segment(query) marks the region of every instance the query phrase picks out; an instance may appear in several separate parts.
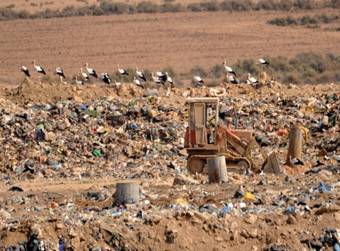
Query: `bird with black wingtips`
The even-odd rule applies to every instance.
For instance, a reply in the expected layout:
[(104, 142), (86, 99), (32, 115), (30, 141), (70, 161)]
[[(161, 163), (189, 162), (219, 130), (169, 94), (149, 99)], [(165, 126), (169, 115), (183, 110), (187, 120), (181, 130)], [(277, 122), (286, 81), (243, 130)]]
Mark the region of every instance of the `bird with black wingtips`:
[(38, 65), (37, 66), (35, 60), (33, 60), (32, 63), (36, 71), (40, 74), (46, 75), (46, 71), (45, 70), (42, 66)]
[(258, 82), (258, 81), (255, 77), (251, 76), (250, 72), (249, 74), (248, 72), (247, 83), (248, 84), (257, 84)]
[(98, 76), (96, 72), (93, 68), (89, 68), (89, 64), (87, 62), (85, 65), (87, 71), (89, 75), (94, 77), (97, 78), (98, 78)]
[(143, 72), (139, 70), (138, 69), (136, 66), (136, 72), (135, 72), (137, 77), (143, 80), (144, 82), (147, 81), (145, 76)]
[(102, 73), (101, 76), (102, 81), (107, 84), (111, 84), (112, 81), (108, 73)]
[(167, 80), (170, 84), (172, 88), (174, 85), (174, 83), (172, 77), (171, 78), (168, 72), (165, 72), (165, 73), (167, 77)]
[(193, 77), (193, 81), (196, 85), (201, 86), (203, 86), (204, 82), (204, 81), (200, 76), (196, 75), (194, 76)]
[(128, 76), (130, 74), (127, 72), (128, 71), (124, 69), (119, 67), (119, 65), (117, 65), (117, 68), (120, 75), (124, 75)]
[(23, 66), (22, 65), (21, 70), (26, 76), (26, 77), (30, 77), (31, 76), (28, 68), (29, 67)]
[(84, 73), (83, 68), (80, 68), (81, 76), (85, 79), (83, 80), (87, 81), (89, 80), (89, 76), (85, 71)]
[(229, 75), (228, 77), (227, 75), (227, 79), (228, 83), (237, 84), (239, 84), (239, 80), (233, 75)]
[(260, 64), (265, 65), (269, 65), (269, 62), (266, 60), (262, 58), (260, 58), (259, 61)]
[(234, 75), (235, 77), (236, 75), (235, 71), (231, 68), (232, 67), (227, 66), (226, 61), (226, 59), (223, 63), (224, 68), (227, 74), (229, 73)]
[(151, 77), (154, 83), (157, 84), (163, 84), (162, 80), (157, 76), (156, 77), (152, 71), (151, 76)]
[(60, 81), (61, 81), (66, 78), (63, 70), (61, 67), (57, 67), (55, 71), (56, 74), (60, 77)]
[(135, 76), (134, 77), (133, 81), (134, 83), (135, 84), (140, 87), (144, 88), (144, 84), (143, 80), (139, 79)]

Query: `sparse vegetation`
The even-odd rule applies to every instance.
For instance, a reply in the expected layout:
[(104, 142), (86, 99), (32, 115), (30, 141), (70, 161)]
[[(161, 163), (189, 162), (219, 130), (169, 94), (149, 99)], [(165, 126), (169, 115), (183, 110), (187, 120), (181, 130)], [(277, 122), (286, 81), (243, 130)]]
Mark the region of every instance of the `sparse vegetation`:
[(324, 15), (313, 15), (315, 16), (306, 15), (298, 18), (294, 18), (290, 16), (283, 18), (276, 18), (268, 21), (268, 23), (272, 25), (283, 26), (298, 26), (317, 27), (321, 24), (327, 24), (340, 20), (340, 16), (336, 15), (328, 15), (322, 14)]
[[(256, 11), (261, 10), (274, 10), (286, 11), (304, 9), (313, 9), (329, 7), (334, 8), (340, 8), (340, 0), (328, 0), (320, 2), (313, 0), (262, 0), (258, 1), (248, 0), (223, 0), (225, 1), (212, 0), (193, 3), (186, 5), (180, 3), (176, 3), (172, 0), (165, 0), (161, 5), (150, 1), (143, 1), (137, 4), (121, 2), (114, 2), (110, 0), (101, 0), (99, 6), (95, 5), (88, 5), (86, 0), (77, 0), (77, 1), (86, 3), (86, 6), (78, 7), (68, 6), (60, 10), (55, 10), (47, 9), (31, 14), (24, 11), (19, 11), (12, 7), (8, 8), (8, 6), (0, 9), (0, 20), (26, 19), (43, 18), (51, 18), (75, 16), (94, 15), (113, 15), (118, 14), (149, 13), (180, 12), (189, 11), (193, 12), (212, 11), (245, 11), (252, 10)], [(288, 26), (292, 20), (270, 20), (275, 24), (288, 23)], [(35, 3), (31, 3), (32, 7)]]
[[(257, 77), (262, 71), (265, 71), (275, 79), (283, 83), (315, 83), (340, 82), (340, 56), (335, 54), (329, 54), (323, 55), (312, 53), (302, 53), (291, 59), (284, 57), (265, 57), (270, 63), (270, 65), (266, 66), (261, 65), (252, 59), (241, 60), (231, 67), (237, 72), (238, 77), (245, 78), (248, 72)], [(216, 65), (210, 69), (208, 77), (213, 78), (219, 78), (224, 75), (224, 71), (220, 65)], [(193, 68), (198, 70), (198, 67)]]

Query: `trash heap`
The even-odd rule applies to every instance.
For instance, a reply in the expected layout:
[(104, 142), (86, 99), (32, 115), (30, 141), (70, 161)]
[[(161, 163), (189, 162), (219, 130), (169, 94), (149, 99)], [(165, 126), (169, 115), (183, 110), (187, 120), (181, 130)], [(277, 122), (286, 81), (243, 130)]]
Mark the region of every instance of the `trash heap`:
[(20, 109), (12, 105), (10, 109), (3, 108), (0, 114), (1, 151), (2, 175), (9, 176), (15, 174), (19, 177), (23, 178), (46, 177), (97, 177), (112, 176), (121, 178), (144, 177), (157, 174), (164, 175), (164, 170), (172, 160), (181, 161), (186, 159), (178, 159), (178, 154), (183, 148), (184, 122), (183, 124), (184, 113), (177, 108), (169, 106), (163, 106), (154, 96), (145, 99), (125, 101), (118, 101), (103, 99), (85, 103), (78, 103), (70, 101), (62, 101), (51, 104), (29, 104)]
[[(0, 175), (1, 182), (0, 237), (0, 250), (9, 250), (199, 250), (215, 249), (222, 250), (339, 250), (340, 229), (339, 182), (340, 164), (340, 95), (332, 85), (327, 91), (315, 91), (313, 95), (305, 95), (309, 87), (298, 87), (295, 95), (287, 95), (281, 87), (267, 92), (250, 92), (248, 87), (227, 87), (229, 95), (221, 96), (220, 118), (224, 120), (231, 120), (235, 127), (254, 130), (258, 147), (253, 156), (277, 152), (281, 173), (276, 175), (264, 172), (245, 175), (228, 172), (228, 181), (223, 184), (209, 184), (207, 175), (201, 174), (193, 175), (187, 171), (184, 137), (187, 120), (184, 94), (187, 90), (175, 89), (172, 96), (152, 95), (150, 91), (139, 97), (122, 98), (118, 96), (98, 97), (89, 100), (61, 99), (54, 102), (35, 102), (31, 100), (20, 104), (7, 97), (0, 99)], [(299, 124), (304, 137), (302, 162), (290, 167), (285, 166), (289, 132), (292, 126)], [(121, 181), (138, 183), (140, 192), (133, 203), (117, 203), (116, 184)]]

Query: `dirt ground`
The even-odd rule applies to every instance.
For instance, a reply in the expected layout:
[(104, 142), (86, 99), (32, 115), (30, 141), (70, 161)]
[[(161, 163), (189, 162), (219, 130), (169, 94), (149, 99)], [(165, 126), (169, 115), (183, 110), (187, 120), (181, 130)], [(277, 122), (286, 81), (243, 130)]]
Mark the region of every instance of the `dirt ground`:
[[(266, 55), (275, 56), (281, 55), (290, 57), (302, 52), (335, 53), (340, 53), (340, 33), (326, 30), (270, 26), (265, 22), (273, 17), (284, 16), (288, 14), (279, 12), (257, 12), (237, 13), (218, 12), (212, 13), (144, 14), (94, 17), (80, 17), (61, 19), (35, 20), (23, 20), (0, 22), (1, 39), (0, 48), (0, 83), (18, 84), (24, 77), (20, 71), (21, 65), (28, 65), (32, 68), (31, 62), (33, 58), (50, 72), (54, 70), (56, 66), (62, 66), (67, 76), (78, 74), (83, 65), (86, 61), (99, 72), (113, 72), (118, 64), (123, 67), (144, 68), (155, 70), (170, 66), (178, 73), (187, 72), (196, 65), (208, 68), (222, 63), (225, 58), (230, 65), (240, 59), (262, 57)], [(315, 14), (320, 12), (308, 11), (291, 15)], [(330, 10), (326, 13), (335, 13)]]
[[(339, 149), (330, 154), (328, 159), (318, 156), (316, 147), (304, 149), (305, 166), (301, 169), (292, 169), (282, 165), (286, 173), (279, 175), (268, 174), (262, 175), (256, 174), (248, 176), (230, 172), (226, 184), (208, 184), (206, 175), (194, 175), (187, 172), (185, 155), (182, 150), (177, 154), (168, 156), (167, 148), (172, 145), (176, 149), (181, 149), (175, 141), (168, 144), (159, 142), (151, 157), (132, 159), (136, 166), (117, 166), (109, 161), (104, 165), (102, 160), (80, 154), (82, 160), (88, 159), (90, 164), (68, 164), (77, 154), (72, 151), (61, 169), (38, 168), (33, 172), (16, 173), (10, 168), (5, 157), (1, 166), (0, 201), (3, 206), (0, 210), (0, 230), (1, 248), (20, 243), (33, 233), (50, 250), (60, 250), (60, 240), (65, 241), (66, 250), (125, 250), (208, 250), (309, 250), (316, 246), (323, 246), (328, 250), (332, 250), (331, 241), (320, 241), (330, 238), (327, 231), (336, 231), (340, 223), (339, 194), (339, 163), (333, 158), (339, 154)], [(9, 114), (22, 114), (21, 110), (31, 107), (30, 113), (33, 117), (56, 119), (53, 111), (50, 116), (38, 108), (60, 100), (81, 103), (101, 102), (104, 97), (111, 97), (103, 102), (113, 104), (129, 102), (132, 97), (138, 97), (139, 102), (146, 103), (149, 99), (143, 97), (143, 90), (128, 84), (118, 95), (114, 88), (101, 85), (73, 86), (58, 84), (40, 84), (29, 82), (16, 89), (2, 89), (0, 97), (2, 123)], [(256, 110), (264, 108), (269, 110), (264, 113), (266, 118), (271, 119), (273, 109), (281, 110), (291, 121), (298, 105), (301, 111), (305, 102), (318, 97), (336, 97), (340, 95), (339, 85), (298, 86), (294, 88), (278, 84), (256, 90), (248, 85), (225, 85), (226, 94), (221, 98), (232, 98), (250, 100)], [(142, 200), (136, 205), (130, 205), (122, 209), (114, 207), (115, 183), (128, 180), (140, 183)], [(183, 109), (185, 100), (183, 96), (188, 89), (174, 87), (172, 97), (164, 97), (165, 90), (159, 89), (158, 101), (162, 106)], [(0, 129), (5, 137), (0, 138), (6, 146), (4, 153), (15, 163), (20, 164), (14, 159), (21, 157), (9, 152), (14, 146), (8, 140), (20, 140), (4, 131), (19, 124), (9, 124)], [(234, 196), (240, 187), (256, 195), (256, 202)], [(74, 124), (63, 133), (68, 133), (79, 128), (96, 125), (90, 122)], [(271, 147), (277, 148), (281, 162), (285, 159), (286, 145), (282, 143)], [(48, 142), (38, 144), (33, 142), (26, 145), (35, 149), (32, 153), (43, 155), (36, 147), (47, 147)], [(325, 141), (340, 134), (337, 126), (325, 133)], [(304, 173), (314, 165), (316, 159), (324, 163), (317, 172)], [(235, 207), (221, 217), (219, 209), (231, 202)], [(274, 96), (288, 103), (284, 106), (273, 108)], [(330, 192), (320, 192), (318, 187), (321, 181), (330, 185)], [(208, 88), (190, 90), (198, 96), (206, 95)], [(135, 148), (141, 143), (148, 145), (148, 141), (137, 139), (132, 141)], [(317, 134), (309, 146), (324, 138)], [(317, 109), (312, 111), (315, 119), (322, 110)], [(182, 129), (184, 122), (176, 117), (176, 121)], [(273, 124), (276, 130), (283, 127), (279, 124)], [(297, 212), (285, 212), (291, 207)], [(20, 151), (26, 157), (25, 150), (20, 147)], [(169, 161), (175, 165), (170, 168)], [(180, 183), (174, 182), (179, 177)], [(92, 136), (86, 135), (90, 141)], [(264, 107), (260, 102), (266, 102)], [(144, 121), (144, 126), (150, 125)]]

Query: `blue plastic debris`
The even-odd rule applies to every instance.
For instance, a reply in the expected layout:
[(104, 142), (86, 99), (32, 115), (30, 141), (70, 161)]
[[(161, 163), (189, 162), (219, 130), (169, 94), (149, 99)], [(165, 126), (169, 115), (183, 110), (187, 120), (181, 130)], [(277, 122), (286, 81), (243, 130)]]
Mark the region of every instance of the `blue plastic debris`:
[(296, 212), (296, 208), (293, 206), (288, 206), (284, 211), (284, 213), (288, 215), (293, 214), (297, 213)]
[(331, 186), (328, 185), (323, 182), (320, 182), (318, 188), (319, 192), (322, 193), (327, 193), (331, 191)]
[(65, 251), (65, 244), (63, 240), (61, 238), (59, 241), (59, 251)]
[(233, 208), (233, 204), (231, 203), (226, 204), (221, 210), (219, 214), (220, 216), (221, 217), (226, 217), (224, 216), (232, 212)]

